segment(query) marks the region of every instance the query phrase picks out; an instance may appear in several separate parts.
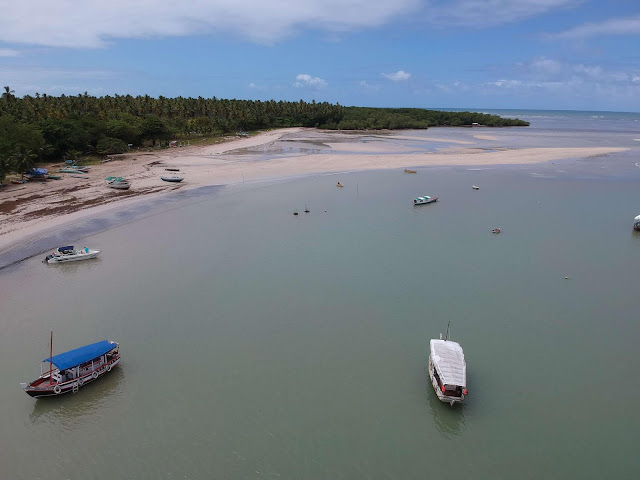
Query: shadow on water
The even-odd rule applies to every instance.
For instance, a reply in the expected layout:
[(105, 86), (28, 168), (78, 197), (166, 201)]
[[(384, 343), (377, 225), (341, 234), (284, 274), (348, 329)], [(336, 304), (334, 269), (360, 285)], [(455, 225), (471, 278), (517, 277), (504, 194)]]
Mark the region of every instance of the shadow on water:
[(453, 407), (446, 403), (439, 400), (436, 395), (431, 384), (430, 384), (427, 375), (426, 393), (430, 414), (434, 420), (437, 430), (448, 438), (454, 438), (459, 436), (464, 432), (465, 426), (465, 404), (455, 404)]
[(123, 393), (125, 378), (124, 369), (119, 365), (107, 374), (79, 389), (77, 393), (70, 393), (59, 396), (35, 399), (33, 409), (29, 416), (30, 421), (35, 425), (46, 424), (56, 425), (64, 429), (71, 429), (80, 422), (92, 416)]

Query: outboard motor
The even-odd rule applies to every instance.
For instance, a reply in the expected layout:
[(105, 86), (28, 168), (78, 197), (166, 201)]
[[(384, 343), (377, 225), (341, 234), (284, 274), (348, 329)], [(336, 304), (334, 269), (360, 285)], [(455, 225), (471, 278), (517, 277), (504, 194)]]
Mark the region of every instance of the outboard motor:
[(52, 256), (54, 255), (47, 255), (43, 261), (44, 263), (48, 263), (48, 260), (54, 257)]

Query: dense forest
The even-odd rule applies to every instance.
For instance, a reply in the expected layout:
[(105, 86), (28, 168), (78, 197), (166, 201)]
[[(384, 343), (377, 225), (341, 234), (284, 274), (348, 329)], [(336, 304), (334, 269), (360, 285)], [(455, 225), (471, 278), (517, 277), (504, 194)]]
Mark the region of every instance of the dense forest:
[(296, 126), (351, 130), (370, 129), (422, 129), (434, 126), (460, 126), (478, 124), (489, 126), (528, 126), (527, 122), (502, 118), (497, 116), (470, 112), (446, 112), (433, 110), (349, 107), (331, 103), (234, 100), (211, 98), (174, 98), (122, 95), (95, 97), (87, 95), (51, 97), (45, 94), (18, 98), (7, 85), (0, 99), (0, 182), (10, 171), (25, 172), (37, 163), (74, 159), (84, 155), (106, 155), (126, 152), (131, 147), (165, 145), (170, 140), (224, 135), (232, 132)]

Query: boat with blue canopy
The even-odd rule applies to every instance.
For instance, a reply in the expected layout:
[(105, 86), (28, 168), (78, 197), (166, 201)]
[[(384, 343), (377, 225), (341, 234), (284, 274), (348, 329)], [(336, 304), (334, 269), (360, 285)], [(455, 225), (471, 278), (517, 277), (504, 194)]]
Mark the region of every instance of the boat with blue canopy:
[(87, 247), (80, 249), (75, 249), (74, 246), (62, 246), (64, 247), (59, 247), (53, 252), (45, 257), (44, 262), (47, 263), (62, 263), (74, 261), (85, 260), (95, 258), (101, 253), (101, 250), (94, 250)]
[(27, 394), (35, 398), (59, 395), (70, 392), (76, 393), (79, 388), (97, 379), (110, 371), (120, 362), (119, 345), (116, 341), (105, 340), (52, 356), (52, 333), (51, 336), (51, 347), (50, 356), (42, 361), (42, 364), (49, 364), (49, 369), (45, 373), (41, 367), (41, 374), (34, 382), (20, 384)]

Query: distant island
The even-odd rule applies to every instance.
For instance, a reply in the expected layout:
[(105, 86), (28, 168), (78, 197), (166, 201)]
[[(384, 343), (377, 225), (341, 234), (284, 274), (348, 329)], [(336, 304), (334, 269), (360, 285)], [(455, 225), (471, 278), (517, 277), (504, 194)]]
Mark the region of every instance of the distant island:
[(87, 155), (100, 156), (123, 153), (133, 147), (166, 146), (172, 141), (200, 141), (225, 135), (273, 128), (294, 127), (311, 127), (336, 130), (370, 130), (425, 129), (438, 126), (529, 126), (528, 122), (481, 113), (440, 111), (415, 108), (384, 108), (346, 107), (338, 104), (309, 102), (261, 101), (209, 98), (175, 98), (122, 95), (95, 97), (87, 94), (55, 97), (47, 94), (19, 97), (6, 85), (0, 101), (0, 183), (8, 172), (26, 172), (37, 163), (54, 162), (64, 159), (74, 160)]

